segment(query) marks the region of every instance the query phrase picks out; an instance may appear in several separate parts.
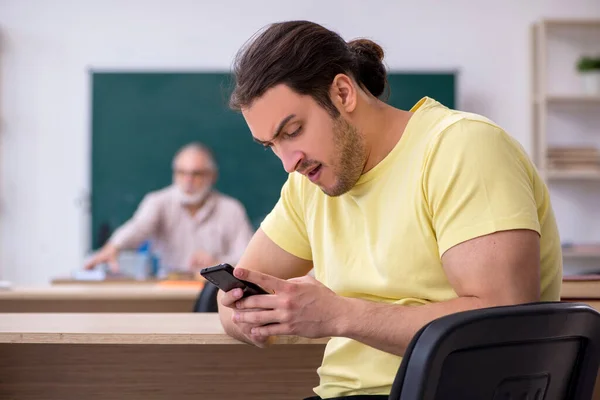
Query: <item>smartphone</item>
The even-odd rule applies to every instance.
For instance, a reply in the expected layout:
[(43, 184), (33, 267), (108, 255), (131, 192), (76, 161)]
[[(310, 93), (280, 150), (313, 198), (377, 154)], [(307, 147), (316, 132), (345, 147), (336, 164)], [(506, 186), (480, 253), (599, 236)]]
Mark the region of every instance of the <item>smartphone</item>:
[(200, 271), (200, 274), (207, 280), (225, 292), (238, 288), (242, 289), (243, 293), (243, 298), (254, 295), (265, 294), (270, 294), (264, 289), (253, 283), (238, 279), (233, 274), (234, 268), (230, 265), (225, 263), (214, 266), (205, 268)]

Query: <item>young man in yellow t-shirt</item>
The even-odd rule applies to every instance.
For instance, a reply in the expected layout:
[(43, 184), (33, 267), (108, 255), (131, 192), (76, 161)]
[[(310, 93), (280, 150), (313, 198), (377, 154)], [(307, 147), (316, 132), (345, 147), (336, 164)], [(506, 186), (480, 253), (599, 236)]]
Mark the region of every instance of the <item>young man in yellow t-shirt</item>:
[[(237, 277), (257, 283), (275, 294), (241, 299), (240, 289), (219, 294), (221, 320), (229, 335), (263, 347), (270, 336), (291, 334), (307, 337), (331, 337), (324, 355), (315, 399), (359, 395), (387, 398), (405, 348), (418, 329), (437, 317), (469, 309), (529, 302), (558, 300), (562, 275), (562, 260), (559, 236), (547, 188), (521, 146), (495, 123), (481, 116), (452, 110), (425, 96), (409, 111), (393, 108), (378, 98), (384, 93), (386, 78), (382, 48), (368, 40), (347, 42), (323, 27), (303, 20), (273, 24), (242, 50), (235, 64), (236, 85), (230, 105), (242, 111), (255, 141), (274, 151), (290, 175), (281, 192), (281, 198), (253, 238), (235, 271)], [(316, 279), (305, 275), (314, 267)]]

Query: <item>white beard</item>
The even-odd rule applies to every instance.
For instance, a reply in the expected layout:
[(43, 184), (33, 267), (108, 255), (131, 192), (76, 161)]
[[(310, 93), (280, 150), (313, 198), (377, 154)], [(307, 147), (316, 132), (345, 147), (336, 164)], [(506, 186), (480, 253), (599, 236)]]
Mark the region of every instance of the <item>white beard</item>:
[(179, 202), (184, 205), (196, 205), (202, 203), (207, 197), (210, 193), (212, 189), (209, 185), (199, 192), (190, 194), (185, 192), (175, 185), (176, 194)]

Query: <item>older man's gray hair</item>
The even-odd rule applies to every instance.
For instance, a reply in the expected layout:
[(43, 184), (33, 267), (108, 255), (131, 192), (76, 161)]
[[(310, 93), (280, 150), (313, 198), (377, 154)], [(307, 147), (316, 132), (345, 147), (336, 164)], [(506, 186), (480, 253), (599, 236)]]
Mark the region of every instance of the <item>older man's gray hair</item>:
[(214, 172), (217, 172), (217, 166), (212, 151), (205, 145), (199, 142), (194, 142), (187, 144), (179, 149), (173, 158), (172, 165), (173, 169), (175, 169), (175, 164), (177, 159), (182, 153), (189, 152), (196, 152), (201, 153), (207, 156), (208, 164), (208, 168)]

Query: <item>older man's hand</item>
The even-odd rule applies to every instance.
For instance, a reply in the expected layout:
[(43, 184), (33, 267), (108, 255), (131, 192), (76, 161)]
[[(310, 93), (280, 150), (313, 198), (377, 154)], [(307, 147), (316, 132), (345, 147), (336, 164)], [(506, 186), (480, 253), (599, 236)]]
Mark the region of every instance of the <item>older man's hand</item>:
[(190, 260), (189, 265), (190, 270), (196, 270), (211, 266), (217, 264), (217, 260), (213, 256), (207, 252), (203, 250), (197, 250), (193, 255)]

